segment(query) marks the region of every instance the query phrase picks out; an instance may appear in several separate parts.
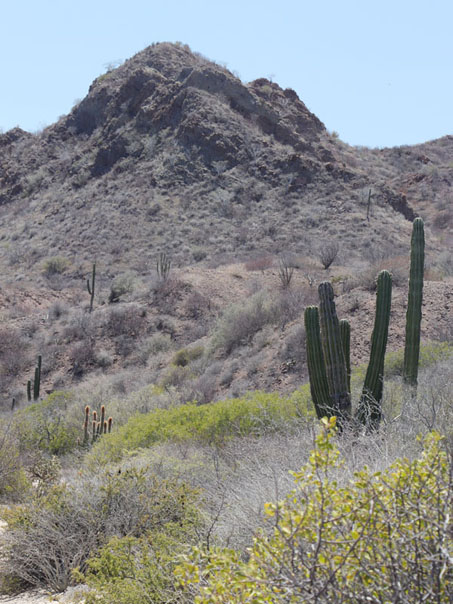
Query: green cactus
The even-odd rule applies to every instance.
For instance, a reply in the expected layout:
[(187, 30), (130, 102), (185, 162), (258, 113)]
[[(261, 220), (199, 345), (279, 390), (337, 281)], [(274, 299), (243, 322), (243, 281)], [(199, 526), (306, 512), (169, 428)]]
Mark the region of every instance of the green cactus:
[(343, 349), (343, 353), (345, 360), (346, 364), (347, 380), (347, 384), (348, 392), (351, 392), (351, 374), (350, 351), (350, 340), (351, 330), (349, 322), (345, 318), (339, 321), (340, 327), (340, 335)]
[(368, 366), (363, 388), (356, 414), (358, 421), (372, 429), (377, 429), (381, 419), (381, 406), (383, 391), (383, 379), (385, 354), (388, 336), (388, 330), (390, 317), (392, 286), (392, 277), (388, 271), (380, 271), (377, 281), (376, 310), (375, 319), (371, 342), (370, 360)]
[(165, 252), (161, 252), (158, 257), (156, 265), (156, 269), (158, 275), (162, 281), (166, 281), (169, 275), (171, 266), (171, 261)]
[[(324, 282), (319, 285), (320, 309), (320, 329), (317, 323), (317, 307), (308, 307), (305, 312), (307, 352), (311, 392), (317, 415), (338, 416), (340, 429), (350, 421), (351, 414), (350, 375), (350, 325), (346, 320), (338, 321), (335, 307), (333, 290), (330, 283)], [(391, 276), (387, 271), (383, 271), (378, 275), (377, 290), (376, 315), (372, 339), (370, 359), (361, 399), (358, 408), (356, 419), (370, 428), (377, 427), (381, 418), (380, 408), (382, 396), (382, 379), (390, 313), (391, 295)], [(326, 385), (328, 385), (328, 402), (326, 403)], [(322, 352), (320, 348), (319, 341), (322, 341)]]
[(95, 292), (95, 285), (96, 269), (96, 265), (94, 262), (92, 268), (92, 272), (91, 285), (89, 279), (87, 279), (87, 288), (88, 292), (90, 295), (90, 303), (89, 312), (91, 313), (93, 309), (94, 296)]
[(403, 374), (405, 382), (415, 388), (417, 385), (419, 357), (420, 349), (420, 327), (422, 311), (422, 302), (424, 267), (424, 224), (421, 218), (414, 219), (411, 243), (411, 254), (408, 302), (406, 317), (406, 326), (404, 360), (404, 365)]
[(40, 392), (41, 372), (42, 361), (42, 357), (43, 356), (39, 355), (37, 361), (37, 365), (34, 371), (34, 380), (27, 380), (27, 400), (30, 402), (32, 398), (32, 383), (33, 385), (33, 400), (35, 401), (39, 399)]
[(323, 352), (330, 398), (330, 405), (339, 419), (339, 428), (350, 417), (351, 409), (351, 401), (350, 394), (348, 390), (348, 384), (346, 364), (340, 333), (340, 328), (335, 306), (333, 288), (329, 282), (324, 282), (319, 285), (318, 291), (320, 302), (319, 310), (322, 348)]
[(324, 360), (321, 343), (319, 320), (319, 312), (317, 306), (310, 306), (305, 309), (305, 327), (307, 336), (306, 340), (307, 344), (307, 359), (310, 382), (310, 386), (312, 398), (318, 419), (323, 417), (332, 415), (330, 407), (330, 399)]

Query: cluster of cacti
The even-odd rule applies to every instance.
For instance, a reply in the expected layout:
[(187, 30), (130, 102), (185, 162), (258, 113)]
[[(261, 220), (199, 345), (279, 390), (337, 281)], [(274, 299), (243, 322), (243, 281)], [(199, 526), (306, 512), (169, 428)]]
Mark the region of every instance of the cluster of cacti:
[(42, 361), (42, 357), (43, 356), (39, 355), (37, 365), (34, 372), (34, 381), (28, 380), (27, 385), (27, 398), (30, 402), (32, 398), (32, 383), (33, 385), (33, 400), (35, 401), (39, 399), (40, 392), (41, 372)]
[(83, 444), (86, 445), (91, 441), (92, 445), (102, 434), (110, 433), (112, 429), (113, 420), (111, 416), (106, 420), (105, 413), (105, 405), (101, 406), (100, 418), (98, 422), (98, 415), (96, 410), (93, 410), (91, 423), (90, 427), (90, 408), (87, 404), (85, 408), (85, 417), (83, 427), (84, 433), (83, 440)]
[[(337, 416), (340, 429), (351, 419), (350, 368), (350, 327), (347, 321), (338, 321), (335, 306), (333, 289), (330, 283), (324, 282), (319, 285), (320, 307), (307, 307), (305, 314), (307, 356), (311, 393), (318, 418)], [(375, 319), (371, 342), (370, 358), (360, 399), (355, 414), (355, 419), (369, 429), (376, 429), (379, 425), (382, 414), (383, 379), (385, 354), (387, 342), (391, 304), (392, 280), (389, 272), (381, 271), (378, 276)], [(411, 261), (408, 306), (406, 318), (406, 335), (404, 365), (404, 379), (414, 387), (417, 382), (419, 351), (424, 259), (424, 244), (423, 221), (419, 218), (414, 220), (411, 244)]]
[(90, 303), (89, 312), (91, 313), (93, 309), (94, 296), (95, 292), (95, 285), (96, 269), (96, 265), (94, 262), (92, 268), (92, 272), (91, 285), (89, 279), (87, 279), (87, 288), (88, 292), (90, 295)]
[(169, 275), (170, 270), (171, 266), (171, 261), (165, 252), (161, 252), (158, 257), (156, 265), (157, 274), (161, 280), (166, 281)]
[[(340, 429), (351, 419), (350, 367), (350, 324), (345, 320), (339, 321), (336, 312), (333, 289), (330, 283), (324, 281), (319, 287), (320, 307), (307, 307), (305, 314), (305, 319), (307, 346), (307, 355), (311, 392), (316, 412), (319, 418), (337, 416)], [(391, 275), (386, 271), (381, 271), (377, 281), (377, 298), (375, 322), (373, 332), (370, 359), (361, 397), (357, 412), (357, 419), (368, 426), (376, 426), (380, 419), (380, 404), (382, 397), (382, 382), (385, 352), (390, 314), (391, 294)]]

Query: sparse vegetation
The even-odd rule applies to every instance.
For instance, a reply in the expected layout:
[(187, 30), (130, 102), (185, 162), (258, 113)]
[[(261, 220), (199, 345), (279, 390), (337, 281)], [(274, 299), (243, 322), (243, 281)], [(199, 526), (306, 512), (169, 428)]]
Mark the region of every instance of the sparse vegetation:
[[(245, 86), (227, 71), (180, 44), (156, 44), (94, 83), (88, 95), (60, 123), (32, 136), (17, 129), (0, 136), (0, 234), (0, 393), (0, 513), (8, 525), (0, 536), (0, 591), (13, 593), (35, 585), (53, 591), (82, 581), (86, 604), (146, 604), (150, 602), (241, 602), (253, 588), (253, 601), (430, 602), (451, 600), (451, 520), (452, 366), (451, 173), (452, 138), (396, 149), (353, 148), (327, 132), (293, 92), (263, 78)], [(315, 416), (308, 380), (306, 346), (312, 334), (303, 324), (303, 309), (317, 302), (317, 290), (328, 270), (333, 302), (346, 321), (339, 325), (347, 391), (354, 402), (370, 394), (379, 403), (378, 418), (370, 427), (370, 403), (364, 423), (345, 422), (335, 407), (341, 435)], [(428, 240), (416, 394), (404, 381), (404, 326), (408, 288), (410, 224), (418, 212), (425, 218)], [(373, 353), (371, 378), (364, 362), (374, 345), (373, 322), (376, 291), (382, 294), (380, 271), (392, 273), (392, 308), (379, 318), (380, 351)], [(390, 325), (385, 358), (383, 325), (389, 318)], [(175, 89), (180, 96), (176, 103), (168, 102)]]

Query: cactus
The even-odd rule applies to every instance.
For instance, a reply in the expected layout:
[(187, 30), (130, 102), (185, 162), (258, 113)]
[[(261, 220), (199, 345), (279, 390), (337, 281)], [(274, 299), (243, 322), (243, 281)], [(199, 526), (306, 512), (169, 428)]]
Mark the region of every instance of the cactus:
[(388, 271), (381, 271), (378, 276), (377, 284), (376, 307), (375, 321), (371, 341), (371, 349), (369, 362), (362, 392), (356, 414), (356, 418), (362, 423), (373, 429), (377, 428), (381, 419), (381, 405), (383, 390), (383, 380), (385, 353), (387, 342), (390, 316), (392, 285), (392, 277)]
[[(37, 365), (34, 370), (33, 391), (33, 400), (35, 401), (39, 399), (40, 389), (41, 376), (42, 356), (38, 355)], [(28, 379), (27, 384), (27, 400), (30, 402), (32, 398), (32, 381)]]
[[(101, 409), (100, 419), (98, 422), (98, 415), (96, 410), (93, 409), (91, 427), (92, 425), (91, 440), (92, 445), (102, 434), (110, 433), (112, 429), (113, 420), (110, 416), (106, 421), (105, 416), (105, 406), (102, 404)], [(83, 443), (86, 447), (88, 445), (90, 439), (88, 425), (89, 427), (89, 420), (90, 408), (87, 404), (85, 408), (85, 417), (83, 427), (84, 432)]]
[(343, 349), (343, 353), (345, 360), (346, 364), (347, 382), (347, 386), (348, 392), (351, 392), (351, 374), (350, 351), (350, 338), (351, 330), (349, 322), (345, 319), (341, 319), (339, 323), (340, 327), (340, 335)]
[(38, 357), (38, 361), (37, 366), (35, 369), (34, 377), (33, 390), (33, 398), (35, 401), (39, 399), (40, 389), (41, 375), (42, 357), (40, 354)]
[(422, 300), (424, 269), (424, 224), (421, 218), (414, 219), (411, 243), (411, 253), (409, 285), (408, 303), (406, 317), (406, 327), (403, 376), (406, 383), (416, 388), (417, 384), (420, 343), (420, 328), (422, 309)]
[(310, 382), (310, 386), (312, 398), (318, 419), (323, 417), (332, 415), (330, 408), (330, 400), (325, 366), (320, 337), (319, 316), (318, 308), (314, 305), (306, 308), (304, 316), (305, 318), (305, 327), (307, 335), (307, 359)]
[(336, 312), (333, 288), (329, 282), (324, 282), (319, 285), (318, 292), (320, 300), (319, 312), (320, 316), (321, 340), (325, 364), (331, 407), (339, 418), (339, 428), (348, 417), (349, 418), (351, 410), (351, 400), (348, 385), (346, 363), (341, 339), (339, 321)]
[(166, 281), (169, 275), (170, 270), (171, 266), (171, 261), (165, 252), (160, 252), (156, 265), (157, 273), (161, 280)]
[(92, 272), (91, 285), (89, 279), (87, 279), (87, 288), (88, 292), (90, 295), (90, 303), (89, 312), (91, 313), (93, 309), (94, 296), (95, 292), (95, 285), (96, 269), (96, 265), (94, 262), (92, 268)]
[[(338, 321), (335, 307), (333, 290), (330, 283), (324, 282), (319, 285), (320, 307), (319, 313), (321, 318), (319, 328), (317, 307), (308, 307), (305, 312), (305, 321), (307, 344), (307, 356), (312, 397), (318, 417), (338, 415), (338, 425), (340, 429), (351, 419), (350, 373), (350, 325), (346, 320)], [(372, 339), (370, 358), (362, 395), (355, 418), (369, 428), (377, 427), (381, 417), (380, 408), (382, 396), (382, 380), (390, 314), (391, 294), (391, 276), (387, 271), (383, 271), (378, 275), (377, 290), (376, 315)]]

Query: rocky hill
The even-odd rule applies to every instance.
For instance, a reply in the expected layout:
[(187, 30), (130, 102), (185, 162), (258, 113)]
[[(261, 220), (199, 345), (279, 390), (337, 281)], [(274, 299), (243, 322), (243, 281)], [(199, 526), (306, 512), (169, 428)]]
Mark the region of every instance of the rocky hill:
[[(185, 396), (203, 394), (203, 400), (244, 391), (249, 387), (294, 387), (304, 376), (302, 357), (292, 379), (288, 377), (301, 344), (297, 330), (304, 305), (312, 301), (315, 282), (326, 277), (317, 255), (329, 241), (340, 246), (335, 270), (329, 274), (337, 280), (345, 311), (363, 319), (370, 330), (372, 321), (365, 320), (373, 297), (372, 278), (363, 276), (387, 257), (403, 289), (412, 218), (421, 214), (428, 226), (428, 265), (437, 284), (430, 287), (441, 307), (429, 320), (425, 332), (430, 339), (451, 316), (452, 178), (453, 136), (413, 147), (377, 150), (350, 147), (331, 134), (294, 92), (264, 78), (245, 84), (224, 68), (178, 44), (154, 44), (93, 82), (87, 96), (57, 123), (34, 135), (16, 128), (0, 136), (0, 306), (3, 315), (1, 369), (3, 397), (21, 397), (38, 351), (46, 360), (45, 386), (49, 392), (90, 374), (113, 374), (132, 366), (144, 381), (163, 381), (177, 388), (191, 382)], [(231, 302), (248, 300), (261, 289), (276, 293), (279, 287), (278, 260), (282, 258), (296, 269), (291, 297), (283, 291), (273, 315), (237, 341), (225, 359), (225, 350), (212, 348), (212, 335), (218, 333), (222, 312)], [(188, 375), (168, 375), (176, 349), (198, 342), (212, 351), (210, 361)], [(87, 314), (85, 282), (95, 261), (98, 273), (96, 312)], [(172, 279), (164, 284), (156, 282), (155, 267), (158, 252), (165, 252), (172, 261)], [(120, 306), (107, 304), (114, 280), (122, 282)], [(158, 335), (171, 342), (156, 353)], [(23, 350), (18, 363), (7, 364)], [(397, 330), (392, 347), (399, 344)], [(122, 318), (113, 316), (122, 307)], [(253, 339), (260, 332), (261, 344)]]

